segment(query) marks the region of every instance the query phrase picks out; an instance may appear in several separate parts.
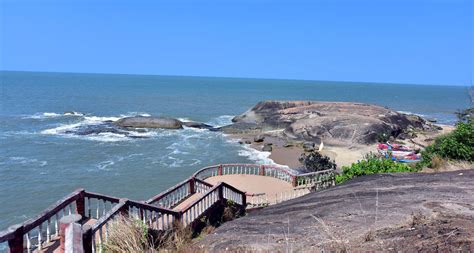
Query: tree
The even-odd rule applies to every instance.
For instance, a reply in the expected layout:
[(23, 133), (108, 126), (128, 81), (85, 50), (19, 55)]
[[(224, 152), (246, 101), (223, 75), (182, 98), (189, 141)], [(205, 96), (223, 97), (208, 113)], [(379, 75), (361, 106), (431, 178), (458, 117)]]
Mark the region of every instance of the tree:
[(460, 122), (467, 123), (472, 122), (474, 118), (474, 107), (472, 107), (467, 109), (461, 110), (459, 110), (456, 112), (455, 113), (457, 116)]
[(308, 170), (312, 172), (320, 171), (325, 170), (332, 169), (336, 169), (336, 165), (334, 161), (331, 161), (329, 157), (323, 155), (316, 151), (314, 151), (307, 154), (305, 153), (302, 154), (299, 159), (300, 163)]

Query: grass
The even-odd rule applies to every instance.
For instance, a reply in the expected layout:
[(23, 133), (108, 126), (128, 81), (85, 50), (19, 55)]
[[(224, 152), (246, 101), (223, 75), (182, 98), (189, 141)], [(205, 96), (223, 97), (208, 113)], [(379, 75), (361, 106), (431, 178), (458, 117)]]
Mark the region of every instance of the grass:
[(110, 227), (108, 231), (108, 238), (105, 243), (101, 247), (107, 252), (123, 252), (127, 253), (140, 252), (155, 252), (155, 246), (149, 236), (148, 227), (141, 221), (137, 219), (134, 219), (123, 216), (120, 216), (111, 222)]

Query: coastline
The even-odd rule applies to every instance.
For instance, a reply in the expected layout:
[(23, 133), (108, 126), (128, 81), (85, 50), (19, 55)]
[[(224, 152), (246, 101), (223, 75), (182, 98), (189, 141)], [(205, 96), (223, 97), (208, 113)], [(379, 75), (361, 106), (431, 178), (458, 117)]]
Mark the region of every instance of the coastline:
[[(290, 142), (292, 146), (286, 146), (290, 143), (279, 137), (273, 136), (271, 131), (262, 133), (265, 137), (264, 141), (260, 142), (254, 142), (254, 138), (257, 134), (225, 134), (230, 141), (237, 142), (260, 153), (267, 153), (261, 149), (266, 145), (271, 143), (272, 149), (268, 157), (265, 158), (278, 165), (285, 166), (294, 169), (302, 168), (302, 165), (298, 159), (304, 152), (302, 145), (303, 141), (298, 141)], [(329, 157), (336, 162), (339, 169), (344, 166), (348, 166), (364, 158), (366, 154), (377, 152), (376, 144), (368, 145), (353, 144), (349, 146), (336, 143), (328, 143), (324, 142), (324, 147), (321, 153)], [(430, 144), (438, 136), (447, 134), (454, 130), (456, 126), (440, 124), (435, 125), (443, 128), (436, 132), (420, 132), (416, 138), (404, 140), (395, 140), (398, 142), (402, 142), (415, 149), (421, 149)]]

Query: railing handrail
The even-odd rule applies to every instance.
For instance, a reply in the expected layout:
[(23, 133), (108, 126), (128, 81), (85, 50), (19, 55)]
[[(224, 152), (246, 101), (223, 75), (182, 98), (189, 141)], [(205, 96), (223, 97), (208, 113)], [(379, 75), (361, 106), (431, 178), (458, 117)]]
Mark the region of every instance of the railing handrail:
[(179, 212), (173, 210), (144, 203), (127, 199), (120, 199), (119, 204), (116, 205), (103, 216), (98, 220), (97, 220), (91, 228), (92, 233), (94, 233), (98, 230), (106, 223), (119, 213), (124, 209), (130, 207), (138, 207), (142, 209), (158, 212), (166, 214), (170, 214), (176, 217), (180, 216)]
[(121, 199), (118, 204), (113, 207), (103, 216), (92, 225), (91, 228), (92, 233), (94, 233), (98, 230), (106, 223), (122, 210), (123, 207), (124, 209), (128, 201), (125, 199)]
[(335, 170), (333, 169), (327, 169), (329, 170), (325, 170), (313, 172), (304, 173), (300, 174), (296, 174), (296, 176), (301, 177), (309, 176), (313, 175), (322, 174), (330, 172), (335, 172)]
[(117, 197), (110, 196), (103, 194), (91, 192), (86, 191), (84, 196), (90, 198), (95, 198), (107, 201), (114, 203), (118, 203), (120, 202), (120, 198), (115, 198)]
[(188, 183), (194, 179), (195, 178), (191, 177), (175, 185), (160, 193), (152, 197), (146, 201), (144, 202), (148, 203), (151, 203), (156, 202), (160, 200), (166, 196), (184, 185)]
[(92, 192), (88, 192), (81, 188), (80, 188), (62, 198), (42, 211), (42, 212), (34, 217), (27, 220), (22, 223), (10, 226), (7, 230), (0, 231), (0, 244), (11, 239), (14, 237), (14, 232), (16, 232), (9, 228), (17, 227), (22, 227), (23, 234), (26, 234), (32, 230), (50, 219), (67, 206), (81, 198), (85, 197), (101, 199), (107, 201), (118, 203), (120, 199), (106, 195)]
[(234, 187), (224, 182), (220, 182), (214, 186), (210, 189), (204, 194), (197, 199), (192, 202), (182, 209), (181, 212), (184, 213), (200, 202), (208, 196), (220, 188), (225, 186), (225, 187), (229, 188), (237, 193), (245, 196), (246, 194), (245, 192), (241, 191)]
[(141, 202), (136, 201), (127, 199), (127, 206), (134, 206), (139, 207), (143, 209), (147, 209), (153, 211), (155, 211), (167, 214), (175, 215), (176, 217), (180, 213), (174, 210), (163, 207), (152, 205), (147, 203)]
[(204, 194), (184, 207), (181, 211), (183, 213), (184, 213), (190, 209), (193, 206), (198, 203), (203, 199), (211, 194), (216, 190), (220, 188), (222, 182), (218, 184), (217, 184), (210, 189)]
[(196, 181), (205, 185), (212, 188), (214, 185), (198, 178), (194, 178)]
[(2, 231), (0, 231), (0, 243), (2, 243), (14, 238), (14, 230), (13, 232), (10, 228), (12, 228), (20, 225), (12, 225), (11, 227), (7, 229)]
[(29, 219), (21, 224), (23, 228), (23, 232), (26, 233), (33, 229), (55, 215), (57, 213), (64, 208), (81, 197), (85, 191), (84, 189), (78, 189), (65, 197), (48, 207), (44, 211), (33, 218)]

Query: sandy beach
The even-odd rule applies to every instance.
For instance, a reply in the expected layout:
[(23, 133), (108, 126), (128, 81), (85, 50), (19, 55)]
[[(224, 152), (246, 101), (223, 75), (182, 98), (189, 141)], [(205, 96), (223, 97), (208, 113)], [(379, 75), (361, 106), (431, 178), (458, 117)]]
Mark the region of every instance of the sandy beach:
[[(299, 168), (303, 165), (299, 162), (299, 158), (303, 152), (302, 141), (288, 142), (278, 137), (272, 136), (275, 132), (266, 132), (264, 142), (255, 143), (254, 140), (255, 135), (249, 135), (239, 134), (229, 135), (229, 138), (234, 139), (244, 145), (248, 145), (252, 148), (258, 151), (261, 151), (265, 144), (272, 143), (272, 150), (269, 158), (275, 162), (276, 164), (285, 165), (291, 168)], [(363, 159), (368, 153), (377, 153), (377, 148), (376, 144), (366, 145), (353, 144), (349, 146), (335, 143), (324, 143), (324, 147), (321, 153), (329, 157), (336, 162), (339, 169), (345, 166), (350, 166), (351, 164)], [(456, 127), (448, 125), (439, 125), (442, 129), (437, 132), (422, 132), (418, 133), (416, 138), (404, 140), (395, 140), (414, 149), (422, 149), (428, 145), (438, 136), (446, 134), (452, 131)], [(316, 143), (316, 149), (318, 144), (320, 143)]]

